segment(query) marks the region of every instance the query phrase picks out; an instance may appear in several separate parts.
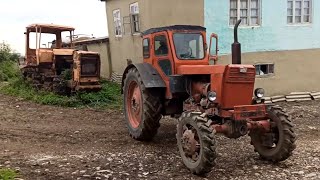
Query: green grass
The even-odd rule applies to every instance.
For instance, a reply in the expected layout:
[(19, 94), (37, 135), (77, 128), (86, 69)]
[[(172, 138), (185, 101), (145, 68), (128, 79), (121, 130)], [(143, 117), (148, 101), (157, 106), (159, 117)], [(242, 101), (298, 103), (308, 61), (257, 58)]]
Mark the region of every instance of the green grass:
[(93, 92), (89, 93), (83, 92), (79, 92), (72, 96), (64, 96), (55, 94), (51, 92), (41, 91), (37, 91), (32, 87), (20, 78), (16, 78), (10, 80), (8, 84), (0, 87), (0, 92), (4, 94), (23, 98), (40, 104), (49, 105), (53, 105), (67, 107), (89, 107), (98, 109), (103, 108), (121, 108), (122, 97), (120, 93), (120, 85), (110, 82), (106, 81), (102, 81), (102, 90), (98, 92)]
[(13, 180), (17, 177), (17, 173), (15, 171), (8, 169), (0, 169), (0, 180)]

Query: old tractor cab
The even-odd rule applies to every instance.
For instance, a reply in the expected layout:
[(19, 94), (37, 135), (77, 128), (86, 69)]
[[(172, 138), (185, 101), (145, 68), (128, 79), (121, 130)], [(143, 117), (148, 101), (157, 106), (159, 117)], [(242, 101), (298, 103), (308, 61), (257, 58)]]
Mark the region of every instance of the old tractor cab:
[[(87, 90), (92, 91), (101, 90), (100, 79), (100, 53), (84, 51), (75, 51), (73, 43), (73, 36), (74, 28), (72, 27), (49, 24), (32, 24), (26, 28), (26, 53), (24, 63), (19, 66), (25, 78), (29, 79), (33, 84), (35, 86), (40, 89), (50, 90), (59, 93), (63, 93), (69, 91)], [(68, 49), (63, 47), (62, 36), (66, 36), (70, 39), (67, 40), (70, 45)]]
[(180, 154), (185, 165), (195, 174), (207, 173), (212, 169), (216, 155), (216, 145), (215, 138), (216, 134), (222, 134), (229, 138), (237, 138), (247, 135), (251, 136), (251, 143), (263, 159), (275, 162), (282, 161), (290, 157), (295, 147), (295, 136), (292, 123), (286, 113), (279, 106), (268, 106), (260, 102), (264, 94), (264, 90), (260, 88), (254, 90), (255, 78), (255, 66), (241, 64), (241, 47), (238, 41), (237, 32), (240, 21), (234, 27), (235, 41), (232, 45), (232, 64), (226, 65), (217, 65), (218, 57), (218, 37), (215, 33), (210, 36), (210, 44), (206, 40), (206, 28), (197, 26), (174, 26), (150, 29), (143, 33), (143, 63), (129, 65), (123, 75), (123, 87), (125, 118), (130, 135), (136, 140), (150, 140), (155, 136), (160, 125), (159, 121), (163, 115), (170, 115), (179, 119), (177, 127), (177, 142)]

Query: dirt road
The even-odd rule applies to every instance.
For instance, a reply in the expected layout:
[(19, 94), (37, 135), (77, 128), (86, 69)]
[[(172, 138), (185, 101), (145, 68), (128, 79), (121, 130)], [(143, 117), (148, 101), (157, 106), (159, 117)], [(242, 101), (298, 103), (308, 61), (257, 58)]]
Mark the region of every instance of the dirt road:
[(129, 137), (123, 121), (123, 116), (120, 112), (107, 110), (103, 111), (97, 111), (86, 109), (79, 109), (44, 106), (20, 100), (16, 98), (0, 95), (0, 168), (9, 167), (18, 171), (22, 179), (31, 180), (41, 179), (45, 180), (74, 179), (184, 179), (290, 179), (320, 179), (320, 111), (320, 102), (309, 102), (284, 105), (296, 124), (296, 131), (298, 135), (297, 148), (291, 158), (279, 164), (270, 164), (260, 160), (249, 143), (249, 138), (245, 137), (238, 140), (229, 140), (222, 137), (218, 138), (218, 153), (217, 164), (213, 171), (204, 178), (191, 175), (182, 163), (177, 150), (175, 135), (175, 120), (169, 119), (163, 120), (158, 134), (153, 142), (145, 143), (134, 141)]

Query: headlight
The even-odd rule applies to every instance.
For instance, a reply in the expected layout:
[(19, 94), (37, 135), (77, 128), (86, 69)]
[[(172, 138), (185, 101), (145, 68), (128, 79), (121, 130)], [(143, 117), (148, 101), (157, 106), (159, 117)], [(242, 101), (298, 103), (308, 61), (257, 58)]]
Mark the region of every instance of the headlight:
[(265, 92), (264, 89), (260, 88), (257, 88), (254, 92), (254, 93), (257, 98), (261, 98), (264, 97)]
[(216, 100), (216, 96), (217, 96), (216, 92), (212, 91), (209, 91), (207, 95), (207, 96), (209, 100), (209, 101), (214, 102)]

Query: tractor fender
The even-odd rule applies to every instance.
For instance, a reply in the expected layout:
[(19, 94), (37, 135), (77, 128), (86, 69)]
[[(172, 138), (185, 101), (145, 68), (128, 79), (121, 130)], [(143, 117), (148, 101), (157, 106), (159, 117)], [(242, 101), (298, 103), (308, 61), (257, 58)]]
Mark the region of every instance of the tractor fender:
[(128, 65), (123, 74), (122, 79), (121, 88), (121, 92), (123, 95), (123, 91), (124, 81), (126, 77), (126, 75), (131, 68), (135, 68), (137, 69), (144, 84), (146, 88), (166, 88), (165, 82), (163, 80), (157, 70), (148, 63), (140, 63), (136, 64), (132, 64)]

